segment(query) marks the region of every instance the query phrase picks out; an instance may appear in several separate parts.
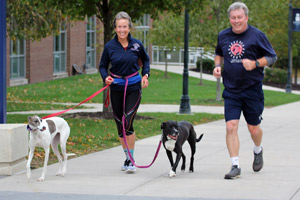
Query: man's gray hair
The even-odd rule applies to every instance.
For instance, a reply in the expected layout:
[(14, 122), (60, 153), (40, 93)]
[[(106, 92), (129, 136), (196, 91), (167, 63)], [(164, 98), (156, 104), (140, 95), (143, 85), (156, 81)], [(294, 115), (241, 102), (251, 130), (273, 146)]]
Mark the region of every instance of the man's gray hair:
[(132, 23), (131, 18), (126, 12), (122, 11), (118, 13), (117, 13), (114, 19), (113, 25), (114, 23), (114, 28), (116, 28), (116, 20), (123, 19), (127, 19), (129, 23), (129, 28), (133, 27), (132, 26)]
[(243, 9), (246, 16), (248, 16), (249, 11), (248, 8), (244, 3), (240, 2), (236, 2), (232, 4), (231, 4), (228, 9), (227, 12), (229, 18), (230, 16), (230, 12), (233, 10)]

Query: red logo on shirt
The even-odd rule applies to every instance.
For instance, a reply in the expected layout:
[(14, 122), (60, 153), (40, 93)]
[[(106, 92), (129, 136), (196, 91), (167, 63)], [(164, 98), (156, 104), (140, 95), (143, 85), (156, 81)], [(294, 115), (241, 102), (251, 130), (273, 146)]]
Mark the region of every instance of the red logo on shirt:
[(244, 44), (240, 41), (235, 41), (233, 42), (229, 45), (229, 53), (233, 59), (241, 59), (242, 55), (243, 56), (245, 48), (244, 50)]

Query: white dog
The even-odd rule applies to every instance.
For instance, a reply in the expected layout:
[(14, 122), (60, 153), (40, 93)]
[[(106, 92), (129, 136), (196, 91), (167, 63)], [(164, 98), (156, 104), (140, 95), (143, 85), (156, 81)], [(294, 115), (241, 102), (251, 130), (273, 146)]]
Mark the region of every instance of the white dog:
[[(64, 119), (59, 117), (55, 117), (44, 119), (42, 119), (37, 116), (29, 116), (28, 119), (28, 124), (27, 129), (30, 131), (29, 148), (30, 149), (28, 159), (27, 166), (27, 178), (30, 179), (31, 175), (31, 162), (34, 154), (35, 146), (44, 148), (45, 154), (44, 165), (41, 177), (38, 178), (38, 181), (45, 181), (45, 176), (47, 169), (47, 165), (49, 157), (50, 147), (50, 142), (52, 147), (53, 151), (57, 157), (59, 162), (59, 169), (56, 175), (59, 176), (64, 176), (66, 172), (67, 158), (68, 155), (72, 155), (66, 153), (66, 143), (70, 133), (70, 128), (68, 124)], [(60, 144), (61, 151), (64, 159), (63, 160), (58, 149), (58, 144)]]

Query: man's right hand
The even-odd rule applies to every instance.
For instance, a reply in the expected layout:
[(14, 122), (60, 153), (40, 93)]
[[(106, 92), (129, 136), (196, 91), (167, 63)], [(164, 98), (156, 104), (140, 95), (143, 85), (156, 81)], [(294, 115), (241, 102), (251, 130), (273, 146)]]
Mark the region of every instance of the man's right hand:
[(220, 78), (221, 76), (221, 67), (217, 66), (219, 67), (215, 67), (213, 71), (213, 74), (215, 78)]

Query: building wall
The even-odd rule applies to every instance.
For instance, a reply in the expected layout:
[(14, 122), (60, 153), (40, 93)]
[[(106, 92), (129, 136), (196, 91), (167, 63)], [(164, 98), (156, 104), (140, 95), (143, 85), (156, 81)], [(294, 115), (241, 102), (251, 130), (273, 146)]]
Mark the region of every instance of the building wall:
[(76, 21), (78, 22), (73, 22), (70, 26), (70, 33), (69, 48), (68, 54), (70, 57), (70, 64), (68, 65), (72, 66), (73, 64), (77, 64), (78, 67), (82, 68), (86, 61), (86, 22), (82, 21)]
[(34, 83), (46, 81), (54, 79), (53, 78), (53, 36), (47, 36), (49, 37), (43, 39), (39, 41), (30, 42), (30, 46), (31, 47), (27, 48), (26, 55), (31, 55), (27, 57), (28, 58), (29, 57), (28, 64), (25, 69), (28, 70), (27, 76), (29, 84), (30, 83)]
[[(7, 38), (7, 81), (7, 86), (10, 86), (42, 82), (51, 80), (67, 76), (72, 76), (72, 65), (76, 63), (78, 67), (82, 68), (86, 61), (86, 22), (84, 21), (71, 22), (73, 23), (68, 24), (66, 32), (67, 36), (67, 47), (66, 51), (67, 55), (66, 59), (66, 73), (62, 75), (58, 74), (53, 74), (53, 69), (54, 65), (53, 60), (54, 39), (53, 35), (49, 36), (38, 41), (26, 41), (26, 76), (25, 81), (16, 80), (14, 79), (10, 80), (10, 40), (11, 39)], [(96, 40), (97, 44), (96, 63), (96, 70), (90, 70), (89, 73), (95, 73), (103, 50), (103, 32), (98, 30), (102, 28), (102, 23), (97, 20), (97, 33)]]

